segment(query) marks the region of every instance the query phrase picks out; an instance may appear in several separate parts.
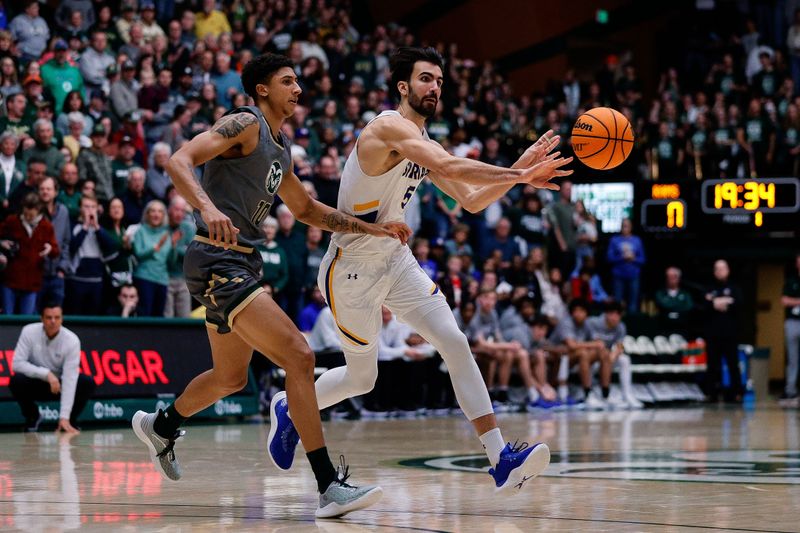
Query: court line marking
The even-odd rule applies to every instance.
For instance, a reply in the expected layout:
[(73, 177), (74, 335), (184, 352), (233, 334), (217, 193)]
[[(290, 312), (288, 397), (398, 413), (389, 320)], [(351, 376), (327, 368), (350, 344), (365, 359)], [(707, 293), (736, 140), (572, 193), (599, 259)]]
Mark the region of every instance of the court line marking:
[[(160, 507), (197, 507), (224, 510), (237, 509), (243, 511), (250, 509), (262, 509), (264, 508), (251, 505), (209, 505), (185, 503), (143, 503), (73, 502), (47, 501), (41, 500), (27, 500), (26, 503), (48, 503), (58, 505), (93, 505), (129, 507), (155, 506)], [(348, 518), (343, 523), (334, 519), (334, 523), (408, 530), (413, 531), (421, 531), (429, 533), (453, 533), (445, 529), (435, 529), (412, 526), (378, 524), (374, 522), (358, 522)], [(238, 520), (256, 520), (284, 522), (298, 522), (315, 524), (318, 520), (306, 518), (259, 517), (245, 516), (232, 517)], [(56, 517), (75, 516), (91, 518), (92, 513), (4, 513), (0, 512), (0, 516), (43, 516)], [(199, 515), (163, 514), (156, 517), (141, 517), (143, 522), (155, 521), (162, 518), (181, 518), (185, 519), (204, 518), (220, 518), (222, 513), (214, 515)], [(0, 500), (0, 503), (15, 503), (9, 500)], [(360, 512), (367, 509), (359, 509)], [(114, 512), (110, 510), (105, 513)]]
[[(698, 529), (722, 531), (731, 531), (755, 533), (798, 533), (794, 530), (772, 530), (756, 529), (734, 528), (725, 528), (717, 526), (694, 525), (656, 522), (604, 519), (577, 518), (573, 517), (529, 516), (525, 515), (509, 514), (496, 515), (479, 513), (459, 512), (442, 511), (437, 513), (426, 513), (433, 514), (491, 518), (522, 518), (538, 520), (554, 520), (558, 521), (593, 522), (616, 524), (625, 524), (650, 526), (679, 527)], [(376, 509), (364, 509), (365, 512), (380, 513), (427, 514), (411, 511), (388, 511)]]
[[(737, 528), (727, 528), (716, 526), (683, 524), (643, 521), (548, 516), (513, 514), (507, 514), (497, 515), (489, 513), (479, 513), (444, 511), (429, 513), (402, 510), (362, 509), (361, 512), (367, 512), (375, 514), (402, 514), (426, 516), (434, 515), (476, 517), (497, 519), (510, 518), (517, 518), (533, 520), (547, 520), (588, 523), (621, 524), (669, 527), (680, 527), (694, 529), (743, 532), (748, 533), (796, 533), (796, 530), (776, 530)], [(109, 507), (115, 506), (126, 507), (157, 507), (202, 508), (231, 510), (263, 509), (263, 507), (242, 505), (228, 505), (224, 506), (204, 504), (159, 503), (107, 502), (72, 502), (40, 500), (26, 502), (28, 503), (69, 504), (91, 505)], [(85, 513), (74, 514), (62, 513), (16, 513), (12, 514), (0, 513), (0, 516), (90, 516)], [(419, 528), (412, 526), (389, 526), (378, 524), (347, 521), (350, 523), (383, 527), (395, 527), (419, 531), (428, 531), (436, 533), (450, 533), (450, 531)], [(162, 514), (161, 518), (218, 518), (219, 515), (200, 516), (172, 515)], [(312, 520), (297, 518), (275, 518), (271, 520), (298, 522), (316, 522)], [(270, 520), (266, 518), (237, 517), (243, 520)], [(11, 500), (0, 500), (0, 504), (5, 503), (15, 503)]]

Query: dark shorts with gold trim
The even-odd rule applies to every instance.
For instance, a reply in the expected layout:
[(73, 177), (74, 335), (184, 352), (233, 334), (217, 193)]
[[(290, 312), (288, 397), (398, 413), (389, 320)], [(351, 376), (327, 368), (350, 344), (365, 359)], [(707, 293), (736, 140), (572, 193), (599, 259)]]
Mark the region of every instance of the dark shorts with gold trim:
[(208, 238), (201, 235), (189, 244), (184, 259), (184, 272), (188, 289), (191, 295), (206, 307), (206, 324), (220, 333), (230, 332), (236, 315), (263, 291), (260, 282), (263, 265), (261, 255), (252, 248), (241, 246), (236, 250), (223, 248), (209, 243)]

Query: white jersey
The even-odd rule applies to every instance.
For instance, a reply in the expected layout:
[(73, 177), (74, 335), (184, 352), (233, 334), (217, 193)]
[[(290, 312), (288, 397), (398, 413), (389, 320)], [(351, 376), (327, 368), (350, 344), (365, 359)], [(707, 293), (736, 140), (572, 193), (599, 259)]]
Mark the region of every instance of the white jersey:
[[(358, 161), (358, 141), (347, 160), (342, 174), (338, 196), (338, 210), (370, 223), (405, 222), (404, 212), (420, 183), (428, 175), (429, 170), (407, 159), (403, 160), (384, 174), (377, 176), (370, 176), (363, 172)], [(390, 238), (382, 238), (366, 235), (333, 233), (332, 243), (347, 252), (383, 253), (390, 254), (402, 246), (399, 240)], [(402, 116), (395, 110), (386, 110), (375, 117), (365, 128), (374, 121), (392, 115)], [(427, 132), (423, 129), (420, 136), (429, 140)]]

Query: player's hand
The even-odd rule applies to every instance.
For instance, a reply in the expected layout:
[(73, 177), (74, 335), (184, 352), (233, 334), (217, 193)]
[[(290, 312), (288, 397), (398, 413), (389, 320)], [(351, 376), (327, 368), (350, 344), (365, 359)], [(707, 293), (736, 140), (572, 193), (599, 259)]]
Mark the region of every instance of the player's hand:
[(50, 385), (50, 389), (52, 394), (59, 394), (61, 390), (61, 385), (59, 380), (53, 372), (49, 372), (46, 379), (49, 385)]
[(573, 157), (564, 158), (560, 156), (560, 152), (556, 151), (546, 155), (541, 161), (526, 169), (518, 183), (527, 183), (538, 188), (543, 188), (556, 191), (561, 188), (557, 185), (549, 181), (554, 178), (570, 176), (574, 170), (565, 170), (561, 168), (572, 162)]
[(525, 168), (530, 167), (543, 160), (545, 156), (554, 150), (560, 143), (561, 139), (559, 135), (556, 135), (554, 131), (550, 129), (535, 142), (524, 152), (515, 165), (516, 168)]
[(62, 432), (69, 434), (77, 434), (81, 432), (71, 424), (68, 419), (61, 418), (58, 423), (58, 427), (56, 428), (56, 432)]
[(400, 240), (403, 245), (407, 244), (408, 240), (412, 235), (412, 231), (410, 227), (404, 223), (400, 222), (386, 222), (388, 223), (374, 224), (370, 224), (367, 228), (367, 233), (374, 236), (381, 237), (390, 237)]
[(234, 226), (230, 218), (213, 206), (205, 207), (201, 212), (201, 217), (208, 227), (209, 237), (212, 242), (217, 245), (221, 245), (226, 249), (231, 245), (237, 245), (237, 236), (239, 229)]
[(39, 257), (45, 257), (49, 255), (52, 250), (52, 245), (49, 243), (45, 243), (41, 252), (39, 253)]

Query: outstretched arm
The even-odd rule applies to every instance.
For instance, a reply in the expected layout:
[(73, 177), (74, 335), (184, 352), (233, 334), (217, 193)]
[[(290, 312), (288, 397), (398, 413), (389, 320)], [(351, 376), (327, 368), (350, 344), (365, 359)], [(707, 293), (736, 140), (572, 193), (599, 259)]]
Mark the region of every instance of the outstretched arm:
[(505, 184), (510, 186), (517, 183), (529, 183), (541, 187), (546, 186), (547, 182), (554, 177), (553, 171), (569, 161), (562, 158), (552, 158), (527, 168), (502, 168), (466, 158), (459, 158), (450, 154), (439, 145), (422, 138), (415, 124), (405, 118), (392, 116), (376, 121), (362, 133), (363, 138), (359, 140), (361, 150), (368, 150), (373, 147), (388, 149), (428, 169), (441, 180), (450, 180), (479, 186)]
[[(515, 184), (502, 183), (484, 186), (476, 186), (449, 180), (443, 180), (432, 174), (429, 178), (439, 187), (455, 199), (467, 210), (473, 213), (481, 211), (498, 199), (504, 196)], [(510, 167), (514, 169), (522, 169), (531, 167), (549, 158), (554, 159), (560, 157), (560, 152), (551, 153), (554, 148), (558, 146), (561, 137), (554, 134), (553, 130), (549, 130), (524, 152), (520, 158)], [(565, 170), (555, 169), (552, 176), (548, 178), (541, 187), (553, 190), (559, 190), (558, 186), (548, 181), (554, 177), (564, 177), (572, 174), (573, 170)], [(564, 164), (571, 162), (572, 158), (564, 159)]]
[(226, 152), (245, 154), (250, 153), (256, 146), (259, 136), (258, 119), (251, 113), (244, 112), (222, 117), (210, 130), (200, 134), (185, 144), (170, 158), (166, 168), (179, 194), (193, 207), (199, 211), (203, 220), (208, 227), (210, 239), (216, 244), (229, 245), (236, 245), (238, 231), (229, 218), (217, 209), (195, 179), (194, 168)]
[(296, 175), (291, 171), (285, 174), (281, 183), (278, 193), (280, 197), (299, 221), (332, 232), (359, 234), (367, 234), (380, 237), (390, 237), (398, 239), (405, 245), (413, 231), (404, 223), (398, 222), (390, 222), (379, 224), (368, 223), (341, 212), (311, 198)]

